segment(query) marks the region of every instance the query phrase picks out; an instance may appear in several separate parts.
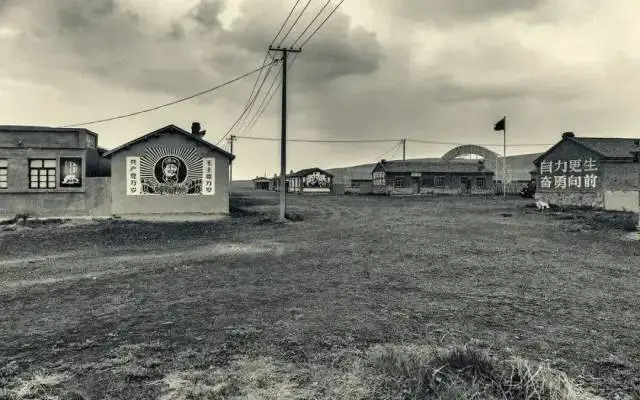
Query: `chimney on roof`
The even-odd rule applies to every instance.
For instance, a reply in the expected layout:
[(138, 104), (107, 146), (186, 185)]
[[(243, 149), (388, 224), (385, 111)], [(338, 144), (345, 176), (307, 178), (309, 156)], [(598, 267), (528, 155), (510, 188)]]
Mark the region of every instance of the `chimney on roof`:
[(200, 137), (200, 138), (204, 136), (206, 132), (205, 130), (201, 130), (201, 124), (198, 122), (193, 122), (191, 126), (191, 132), (193, 136)]
[(381, 162), (381, 164), (385, 164), (386, 163), (386, 159), (382, 159)]
[(569, 137), (574, 138), (575, 136), (576, 135), (572, 132), (565, 132), (562, 134), (562, 138), (565, 138)]

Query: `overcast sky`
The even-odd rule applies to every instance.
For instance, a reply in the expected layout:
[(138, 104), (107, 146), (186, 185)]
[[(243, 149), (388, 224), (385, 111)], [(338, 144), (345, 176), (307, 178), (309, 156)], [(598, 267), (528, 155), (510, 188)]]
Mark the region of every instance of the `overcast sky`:
[[(407, 139), (496, 145), (487, 147), (502, 153), (502, 136), (492, 129), (495, 122), (507, 114), (507, 143), (531, 146), (508, 146), (508, 154), (541, 152), (559, 139), (563, 131), (573, 131), (578, 136), (639, 137), (640, 69), (640, 1), (631, 0), (346, 0), (325, 26), (311, 39), (290, 69), (288, 137), (303, 139)], [(261, 65), (267, 47), (296, 0), (0, 0), (0, 124), (60, 126), (111, 117), (166, 103), (223, 83)], [(125, 119), (86, 126), (99, 134), (99, 145), (110, 148), (171, 123), (189, 130), (192, 121), (199, 121), (207, 131), (205, 138), (216, 144), (242, 111), (257, 75), (211, 93), (171, 107)], [(373, 162), (395, 143), (349, 144), (293, 143), (288, 144), (288, 168), (320, 167), (325, 168)], [(234, 179), (279, 172), (279, 142), (239, 139), (235, 145)], [(279, 92), (263, 116), (245, 136), (278, 138), (280, 134), (280, 99)], [(408, 142), (407, 157), (439, 157), (454, 145)], [(313, 0), (283, 45), (291, 45), (326, 0)], [(276, 73), (274, 67), (255, 105), (259, 104)], [(389, 159), (402, 156), (397, 150), (384, 156)], [(307, 1), (301, 1), (294, 18)]]

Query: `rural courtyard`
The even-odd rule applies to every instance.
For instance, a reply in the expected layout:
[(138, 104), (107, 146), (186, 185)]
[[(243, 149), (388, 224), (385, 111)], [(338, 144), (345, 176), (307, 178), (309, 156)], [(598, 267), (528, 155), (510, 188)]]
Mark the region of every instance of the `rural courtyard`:
[[(231, 195), (232, 217), (214, 222), (153, 223), (112, 220), (88, 223), (31, 222), (0, 227), (0, 387), (5, 398), (163, 398), (348, 398), (368, 389), (391, 390), (392, 383), (357, 374), (377, 350), (379, 376), (394, 375), (411, 363), (411, 355), (401, 356), (402, 350), (415, 355), (426, 349), (445, 349), (455, 345), (481, 349), (501, 359), (520, 358), (534, 363), (543, 362), (603, 398), (637, 398), (640, 394), (640, 243), (614, 223), (587, 211), (558, 212), (527, 207), (531, 200), (484, 197), (287, 196), (291, 223), (276, 224), (278, 193), (247, 191)], [(396, 358), (384, 369), (384, 357)]]

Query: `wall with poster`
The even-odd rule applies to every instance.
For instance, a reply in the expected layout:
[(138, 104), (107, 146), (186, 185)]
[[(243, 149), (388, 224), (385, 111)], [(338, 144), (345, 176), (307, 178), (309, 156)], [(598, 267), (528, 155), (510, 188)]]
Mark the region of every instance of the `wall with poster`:
[(117, 215), (146, 214), (214, 213), (229, 214), (229, 159), (227, 155), (189, 137), (169, 129), (151, 139), (135, 143), (113, 154), (111, 160), (112, 212)]
[(550, 153), (540, 160), (536, 178), (537, 187), (535, 198), (540, 199), (549, 203), (564, 206), (585, 206), (599, 208), (604, 207), (604, 200), (603, 181), (604, 167), (598, 155), (570, 141), (565, 141)]

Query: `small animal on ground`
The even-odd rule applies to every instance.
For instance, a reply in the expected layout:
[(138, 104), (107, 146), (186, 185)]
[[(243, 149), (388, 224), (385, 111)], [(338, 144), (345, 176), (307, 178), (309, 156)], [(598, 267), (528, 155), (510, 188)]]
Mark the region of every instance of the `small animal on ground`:
[(547, 209), (549, 209), (549, 204), (541, 200), (539, 200), (535, 202), (537, 208), (542, 211), (546, 208)]

